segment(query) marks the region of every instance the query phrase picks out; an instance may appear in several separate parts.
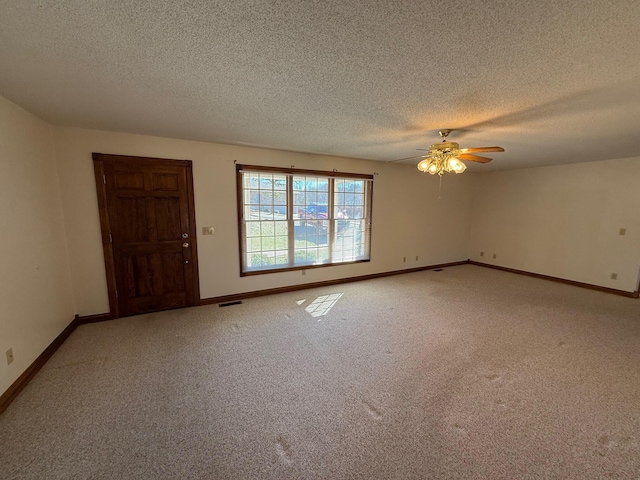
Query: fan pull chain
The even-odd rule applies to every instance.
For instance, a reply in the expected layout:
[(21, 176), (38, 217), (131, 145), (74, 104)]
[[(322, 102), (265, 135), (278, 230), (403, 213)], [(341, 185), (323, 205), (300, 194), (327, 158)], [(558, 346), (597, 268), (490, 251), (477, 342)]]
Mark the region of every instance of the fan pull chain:
[(443, 176), (440, 172), (439, 177), (439, 184), (438, 199), (439, 201), (442, 197), (441, 196), (441, 188), (442, 176)]

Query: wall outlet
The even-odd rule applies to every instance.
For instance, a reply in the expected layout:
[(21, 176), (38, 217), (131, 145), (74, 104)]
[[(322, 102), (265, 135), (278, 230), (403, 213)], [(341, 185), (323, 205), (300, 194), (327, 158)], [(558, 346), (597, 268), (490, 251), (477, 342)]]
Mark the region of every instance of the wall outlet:
[(482, 250), (480, 253), (481, 258), (483, 255), (484, 257), (484, 253)]
[(306, 270), (302, 270), (301, 272), (302, 276), (305, 276), (306, 274)]
[(419, 260), (419, 256), (416, 256), (415, 259), (417, 262)]
[(618, 273), (611, 273), (611, 278), (612, 280), (616, 280), (618, 275), (616, 274)]
[(494, 253), (493, 255), (493, 259), (496, 259), (497, 257), (498, 256)]
[(623, 236), (626, 235), (626, 228), (620, 228), (619, 231), (619, 235)]
[(212, 226), (208, 226), (210, 227), (203, 227), (202, 230), (202, 234), (205, 235), (214, 235), (215, 233), (215, 228)]
[(14, 357), (13, 353), (12, 348), (10, 348), (6, 351), (7, 365), (11, 364), (14, 360)]
[(403, 257), (403, 262), (406, 262), (406, 257)]

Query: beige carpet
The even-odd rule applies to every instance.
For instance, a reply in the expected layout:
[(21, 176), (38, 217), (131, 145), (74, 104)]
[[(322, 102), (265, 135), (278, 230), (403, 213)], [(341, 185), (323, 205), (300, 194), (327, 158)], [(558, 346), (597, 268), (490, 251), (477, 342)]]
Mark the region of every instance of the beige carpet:
[(241, 305), (197, 307), (80, 326), (0, 418), (0, 479), (499, 479), (640, 479), (640, 301), (468, 265), (438, 271), (430, 271), (246, 300)]

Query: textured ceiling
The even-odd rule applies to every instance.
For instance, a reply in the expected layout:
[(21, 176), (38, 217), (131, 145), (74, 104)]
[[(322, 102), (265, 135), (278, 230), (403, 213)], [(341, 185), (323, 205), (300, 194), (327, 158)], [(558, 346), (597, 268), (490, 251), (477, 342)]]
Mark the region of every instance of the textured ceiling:
[(494, 162), (471, 168), (479, 171), (640, 156), (640, 3), (636, 0), (439, 1), (291, 0), (180, 1), (176, 0), (60, 0), (50, 1), (0, 0), (0, 94), (56, 125), (72, 126), (389, 161), (418, 154), (417, 149), (438, 141), (438, 129), (457, 128), (449, 138), (465, 147), (501, 145), (507, 152), (492, 154)]

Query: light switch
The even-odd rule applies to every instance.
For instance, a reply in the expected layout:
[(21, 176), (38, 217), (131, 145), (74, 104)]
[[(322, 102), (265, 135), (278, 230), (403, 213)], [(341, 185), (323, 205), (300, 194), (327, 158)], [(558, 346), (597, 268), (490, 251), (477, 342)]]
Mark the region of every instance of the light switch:
[(619, 231), (619, 235), (623, 236), (626, 235), (626, 228), (620, 228)]
[(203, 227), (202, 231), (203, 235), (214, 235), (215, 233), (215, 228), (212, 226), (208, 226), (210, 227)]

